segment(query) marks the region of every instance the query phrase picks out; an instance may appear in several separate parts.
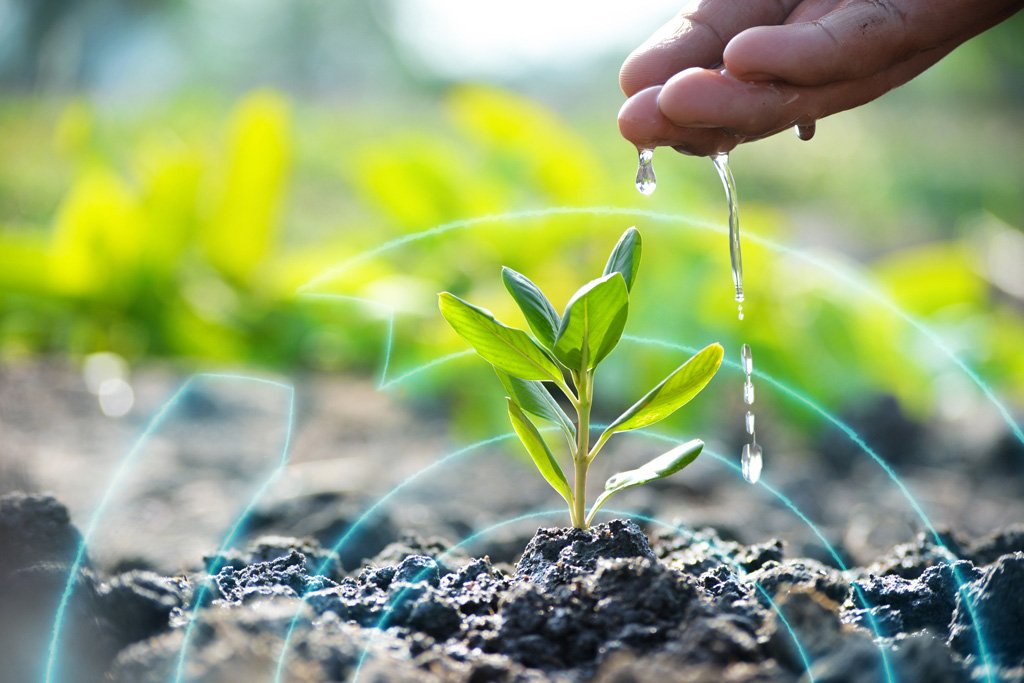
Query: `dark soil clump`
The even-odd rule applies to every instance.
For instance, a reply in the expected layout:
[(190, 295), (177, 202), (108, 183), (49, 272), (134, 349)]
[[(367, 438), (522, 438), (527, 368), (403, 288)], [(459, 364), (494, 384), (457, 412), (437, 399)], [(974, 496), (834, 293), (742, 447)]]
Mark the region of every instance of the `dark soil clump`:
[(71, 564), (80, 546), (81, 538), (77, 531), (71, 524), (67, 509), (51, 496), (44, 494), (28, 494), (17, 492), (0, 496), (0, 578), (16, 570), (42, 563)]
[[(969, 585), (958, 595), (951, 625), (950, 642), (953, 648), (963, 656), (974, 656), (980, 659), (979, 638), (976, 628), (976, 622), (981, 624), (982, 640), (988, 659), (997, 666), (1020, 669), (1024, 668), (1024, 627), (1021, 622), (1024, 617), (1024, 553), (1017, 552), (1000, 558), (986, 569), (983, 576)], [(965, 598), (969, 598), (973, 609), (968, 608)]]
[(594, 571), (598, 559), (639, 558), (654, 560), (655, 556), (646, 537), (635, 523), (617, 520), (596, 526), (586, 531), (569, 528), (540, 529), (527, 546), (516, 568), (515, 580), (530, 582), (542, 588), (549, 588), (567, 583), (576, 576)]

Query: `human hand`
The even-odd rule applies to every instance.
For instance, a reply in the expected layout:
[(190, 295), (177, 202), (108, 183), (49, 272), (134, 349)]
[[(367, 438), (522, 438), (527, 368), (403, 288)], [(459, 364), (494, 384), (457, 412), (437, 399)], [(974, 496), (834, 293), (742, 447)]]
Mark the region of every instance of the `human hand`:
[(1009, 17), (1024, 5), (1024, 0), (749, 0), (700, 0), (664, 26), (627, 58), (620, 71), (620, 85), (628, 98), (618, 114), (620, 133), (639, 148), (669, 146), (688, 154), (709, 155), (728, 151), (743, 142), (764, 138), (795, 125), (811, 128), (816, 120), (866, 103), (920, 74), (966, 40)]

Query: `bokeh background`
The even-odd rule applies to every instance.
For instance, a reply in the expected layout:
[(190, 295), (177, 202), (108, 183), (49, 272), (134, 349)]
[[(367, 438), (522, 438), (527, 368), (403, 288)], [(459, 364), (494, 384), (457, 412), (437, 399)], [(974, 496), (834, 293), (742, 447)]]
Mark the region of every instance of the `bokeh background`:
[[(746, 320), (737, 322), (729, 272), (724, 196), (710, 161), (661, 150), (655, 156), (659, 190), (645, 198), (633, 188), (637, 152), (616, 133), (617, 69), (626, 53), (678, 9), (672, 1), (637, 3), (526, 0), (500, 6), (467, 0), (0, 0), (0, 363), (6, 370), (8, 423), (23, 386), (52, 394), (85, 388), (100, 396), (90, 420), (123, 420), (135, 431), (160, 403), (135, 381), (154, 368), (173, 378), (211, 369), (283, 378), (393, 379), (464, 346), (437, 315), (435, 293), (447, 289), (485, 306), (511, 324), (523, 324), (497, 278), (502, 263), (527, 273), (559, 304), (599, 271), (618, 234), (635, 223), (647, 244), (627, 332), (696, 348), (719, 339), (735, 361), (742, 341), (752, 344), (756, 367), (861, 427), (887, 459), (914, 456), (923, 467), (995, 468), (999, 456), (1022, 462), (1006, 416), (1020, 420), (1024, 393), (1024, 34), (1022, 15), (968, 43), (919, 79), (867, 106), (823, 120), (810, 144), (787, 134), (740, 148), (731, 155), (741, 202), (747, 294)], [(469, 356), (427, 369), (386, 388), (387, 402), (363, 424), (368, 442), (405, 427), (386, 415), (397, 407), (463, 440), (507, 430), (501, 391), (483, 362)], [(836, 461), (858, 451), (806, 405), (759, 385), (757, 411), (770, 476), (773, 452)], [(741, 374), (727, 368), (706, 393), (670, 425), (737, 453), (742, 439)], [(608, 360), (597, 417), (612, 417), (680, 361), (680, 353), (626, 343)], [(368, 254), (392, 240), (469, 218), (469, 225)], [(976, 372), (1007, 410), (1003, 415), (947, 354), (950, 350)], [(40, 403), (37, 433), (55, 427)], [(364, 392), (334, 392), (332, 400), (367, 400)]]

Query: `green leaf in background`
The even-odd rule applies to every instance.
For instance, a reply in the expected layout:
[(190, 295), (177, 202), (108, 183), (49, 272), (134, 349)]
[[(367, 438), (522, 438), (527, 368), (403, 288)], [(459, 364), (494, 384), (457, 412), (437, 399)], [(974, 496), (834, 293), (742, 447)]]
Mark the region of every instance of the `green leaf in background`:
[(507, 398), (509, 416), (514, 429), (540, 472), (545, 479), (566, 501), (571, 507), (573, 502), (573, 496), (567, 479), (535, 426), (511, 398)]
[(582, 372), (591, 369), (601, 362), (618, 343), (624, 328), (628, 312), (628, 292), (621, 273), (615, 272), (592, 281), (577, 291), (567, 305), (555, 342), (554, 352), (557, 358), (569, 368)]
[(497, 368), (519, 378), (527, 380), (551, 380), (564, 387), (562, 371), (540, 346), (524, 331), (506, 326), (496, 320), (490, 312), (475, 306), (447, 292), (439, 294), (439, 304), (442, 315), (455, 331), (469, 343), (479, 355)]
[(495, 368), (497, 376), (508, 393), (508, 397), (524, 411), (537, 417), (559, 425), (571, 444), (575, 440), (576, 432), (573, 424), (565, 413), (541, 382), (521, 379), (514, 377), (499, 369)]
[(595, 502), (588, 515), (587, 524), (592, 520), (596, 512), (612, 494), (627, 488), (644, 484), (667, 477), (681, 470), (693, 462), (704, 448), (704, 442), (698, 439), (694, 439), (678, 446), (652, 460), (638, 468), (615, 474), (606, 481), (605, 489)]
[(508, 291), (523, 313), (531, 329), (542, 344), (548, 348), (552, 348), (561, 322), (559, 315), (539, 288), (525, 276), (507, 267), (502, 268), (502, 279)]
[(207, 258), (221, 273), (238, 282), (252, 284), (263, 261), (273, 255), (281, 220), (280, 214), (288, 184), (290, 160), (293, 147), (290, 104), (283, 96), (264, 89), (248, 95), (238, 106), (230, 123), (224, 167), (214, 173), (205, 189), (208, 212), (200, 232)]
[(605, 430), (607, 434), (641, 428), (655, 423), (669, 416), (688, 402), (705, 387), (717, 371), (722, 361), (724, 352), (721, 344), (715, 343), (704, 348), (688, 360), (619, 417)]
[(642, 248), (642, 241), (639, 231), (634, 227), (630, 227), (622, 236), (614, 248), (604, 269), (604, 276), (616, 272), (622, 274), (628, 291), (631, 291), (640, 263)]

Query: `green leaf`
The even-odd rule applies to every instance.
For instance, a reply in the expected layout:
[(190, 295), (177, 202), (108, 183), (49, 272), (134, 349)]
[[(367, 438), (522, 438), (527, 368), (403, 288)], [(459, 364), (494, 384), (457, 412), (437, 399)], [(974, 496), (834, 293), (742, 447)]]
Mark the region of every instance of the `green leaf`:
[(631, 291), (640, 263), (642, 248), (642, 241), (639, 231), (634, 227), (630, 227), (622, 236), (614, 248), (604, 270), (605, 276), (617, 271), (623, 276), (627, 289)]
[(581, 372), (592, 369), (606, 357), (619, 341), (624, 328), (628, 312), (628, 293), (622, 274), (615, 272), (592, 281), (577, 291), (567, 305), (553, 348), (555, 356), (568, 367)]
[(562, 371), (540, 346), (524, 331), (506, 326), (496, 320), (489, 311), (475, 306), (447, 292), (439, 294), (439, 304), (442, 315), (455, 331), (469, 343), (480, 356), (499, 369), (519, 378), (529, 380), (550, 380), (565, 386)]
[(723, 359), (723, 349), (720, 344), (714, 343), (704, 348), (688, 360), (613, 422), (605, 431), (611, 433), (636, 429), (651, 425), (669, 416), (688, 402), (702, 390), (716, 373)]
[(625, 489), (667, 477), (681, 470), (693, 462), (703, 449), (704, 444), (700, 439), (695, 439), (678, 446), (652, 460), (638, 468), (615, 474), (606, 481), (605, 489), (595, 502), (588, 515), (587, 524), (592, 520), (596, 512), (612, 494)]
[(502, 268), (502, 279), (507, 289), (523, 313), (531, 329), (541, 343), (549, 348), (554, 347), (554, 340), (561, 322), (559, 315), (539, 288), (525, 276), (507, 267)]
[(514, 377), (503, 371), (495, 368), (496, 374), (512, 400), (524, 411), (537, 417), (559, 425), (565, 434), (570, 443), (574, 442), (576, 435), (575, 427), (566, 414), (540, 381), (524, 380)]
[(527, 450), (533, 461), (545, 479), (566, 501), (571, 507), (573, 503), (573, 496), (567, 479), (535, 426), (511, 398), (507, 398), (508, 410), (512, 426)]

